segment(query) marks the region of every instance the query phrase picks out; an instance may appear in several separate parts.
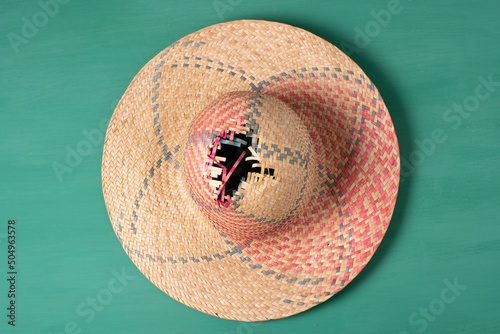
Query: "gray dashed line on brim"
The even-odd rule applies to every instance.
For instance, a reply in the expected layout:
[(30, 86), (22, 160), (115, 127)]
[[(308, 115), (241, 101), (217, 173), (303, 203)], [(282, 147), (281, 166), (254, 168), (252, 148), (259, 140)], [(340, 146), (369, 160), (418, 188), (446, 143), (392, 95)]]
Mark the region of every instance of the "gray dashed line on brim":
[[(162, 263), (169, 262), (173, 264), (181, 263), (185, 264), (189, 262), (195, 263), (204, 262), (202, 261), (209, 262), (215, 259), (225, 259), (224, 255), (215, 254), (211, 257), (207, 256), (201, 256), (200, 259), (193, 257), (189, 257), (186, 259), (183, 257), (179, 257), (175, 259), (171, 257), (167, 257), (166, 260), (160, 256), (155, 257)], [(151, 262), (156, 262), (155, 258), (148, 254), (143, 255), (139, 250), (131, 251), (127, 245), (123, 246), (129, 254), (134, 254), (141, 258), (148, 258)], [(318, 278), (314, 280), (310, 278), (306, 278), (298, 282), (298, 284), (303, 285), (307, 284), (316, 285), (325, 280), (325, 278)], [(273, 276), (276, 272), (271, 269), (267, 270), (262, 270), (261, 273), (266, 276), (271, 275), (274, 279), (280, 280), (287, 277), (285, 274), (281, 273), (279, 275)], [(237, 254), (241, 254), (244, 247), (236, 246), (229, 250), (225, 251), (226, 256), (231, 256)], [(334, 292), (326, 292), (328, 293), (312, 296), (315, 298), (327, 297), (336, 293)], [(260, 269), (263, 267), (259, 264), (248, 264), (251, 269)], [(250, 262), (253, 260), (246, 256), (240, 256), (240, 260), (243, 262)], [(285, 280), (288, 283), (293, 283), (297, 281), (298, 277), (292, 277)], [(302, 297), (309, 297), (311, 296), (304, 295)]]
[[(161, 84), (157, 81), (161, 76), (161, 70), (165, 63), (166, 62), (162, 59), (167, 56), (171, 48), (177, 45), (178, 41), (166, 49), (160, 56), (161, 61), (155, 67), (156, 72), (152, 79), (155, 84), (152, 89), (152, 93), (155, 93), (159, 88)], [(162, 128), (159, 122), (159, 103), (157, 103), (159, 96), (157, 92), (152, 98), (154, 117), (153, 122), (156, 127), (155, 132), (156, 136), (160, 136)], [(179, 150), (179, 146), (175, 147), (174, 151), (169, 151), (167, 145), (163, 145), (163, 135), (157, 143), (164, 146), (162, 152), (164, 156), (163, 160), (173, 164), (174, 160), (174, 155)], [(200, 42), (188, 41), (179, 45), (183, 46), (189, 46), (198, 47), (206, 42)], [(154, 167), (149, 170), (149, 178), (151, 179), (154, 175)], [(143, 189), (146, 190), (148, 186), (147, 177), (143, 183)], [(180, 169), (180, 161), (175, 161), (175, 167), (173, 168)], [(161, 160), (158, 160), (156, 167), (157, 169), (161, 168)], [(226, 70), (222, 68), (214, 68), (220, 72), (224, 72)], [(135, 212), (133, 211), (134, 221), (137, 221), (137, 217)], [(136, 200), (135, 205), (137, 210), (140, 202)], [(189, 63), (183, 63), (181, 67), (188, 67)], [(211, 59), (207, 58), (206, 61), (210, 63), (215, 62)], [(234, 69), (232, 65), (227, 65), (227, 68)], [(139, 195), (139, 199), (142, 198), (142, 189)], [(185, 55), (184, 60), (188, 60), (191, 58), (186, 56)], [(221, 62), (216, 63), (221, 66), (225, 65)], [(196, 57), (195, 60), (201, 60), (201, 57)], [(132, 229), (136, 234), (136, 226)], [(246, 77), (241, 76), (242, 80), (246, 80)], [(244, 70), (240, 70), (240, 73), (244, 74)], [(179, 64), (173, 64), (176, 68)]]

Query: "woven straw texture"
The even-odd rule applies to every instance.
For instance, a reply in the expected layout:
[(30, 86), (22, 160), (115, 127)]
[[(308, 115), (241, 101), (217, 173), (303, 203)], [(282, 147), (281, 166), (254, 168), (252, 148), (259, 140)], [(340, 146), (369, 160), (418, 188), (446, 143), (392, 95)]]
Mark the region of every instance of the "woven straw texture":
[[(235, 240), (250, 241), (293, 222), (309, 201), (302, 199), (311, 197), (312, 188), (318, 182), (317, 172), (313, 171), (315, 165), (309, 166), (309, 161), (315, 159), (310, 136), (303, 122), (293, 110), (277, 98), (265, 94), (246, 92), (231, 92), (222, 96), (197, 116), (191, 127), (185, 157), (185, 173), (192, 197), (209, 219), (219, 231)], [(239, 157), (243, 153), (242, 144), (251, 144), (252, 149), (247, 151), (240, 161), (247, 161), (256, 171), (246, 174), (235, 194), (231, 196), (231, 189), (224, 189), (230, 199), (221, 203), (217, 201), (217, 194), (221, 193), (222, 182), (215, 179), (220, 174), (228, 174), (231, 170), (223, 171), (222, 163), (215, 162), (217, 155), (217, 148), (212, 160), (211, 155), (214, 146), (231, 145)], [(243, 134), (243, 140), (234, 139), (237, 134)], [(219, 137), (226, 133), (226, 139)], [(273, 175), (266, 173), (273, 170)]]
[[(114, 231), (133, 262), (152, 283), (176, 300), (201, 311), (222, 318), (245, 321), (259, 321), (286, 317), (306, 310), (325, 301), (344, 287), (359, 273), (372, 256), (387, 230), (396, 200), (400, 167), (398, 145), (393, 125), (383, 101), (374, 85), (353, 61), (331, 44), (305, 30), (274, 22), (243, 20), (210, 26), (183, 38), (154, 57), (134, 78), (116, 108), (107, 131), (102, 162), (103, 194)], [(249, 173), (238, 189), (224, 189), (216, 178), (221, 172), (217, 167), (221, 159), (209, 153), (222, 146), (215, 140), (235, 142), (231, 132), (246, 134), (253, 146), (255, 165), (261, 172)], [(228, 196), (221, 199), (217, 192), (227, 190)], [(265, 173), (273, 168), (275, 175)]]

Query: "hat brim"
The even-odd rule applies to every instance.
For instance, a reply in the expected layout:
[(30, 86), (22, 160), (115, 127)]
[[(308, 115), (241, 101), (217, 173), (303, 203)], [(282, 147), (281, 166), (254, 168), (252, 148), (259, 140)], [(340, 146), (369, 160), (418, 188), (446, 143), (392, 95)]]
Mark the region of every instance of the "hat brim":
[[(397, 195), (400, 165), (397, 141), (391, 118), (375, 86), (352, 60), (331, 44), (307, 31), (284, 24), (264, 21), (243, 20), (214, 25), (184, 37), (149, 61), (132, 81), (114, 112), (107, 131), (103, 154), (102, 175), (104, 197), (114, 231), (133, 262), (152, 283), (176, 300), (208, 314), (232, 320), (257, 321), (286, 317), (306, 310), (326, 300), (346, 286), (366, 265), (380, 243), (389, 225)], [(183, 139), (192, 119), (218, 96), (231, 91), (256, 91), (275, 96), (289, 105), (305, 123), (315, 146), (318, 176), (322, 181), (314, 191), (307, 208), (292, 225), (252, 242), (237, 242), (218, 232), (199, 209), (190, 196), (183, 173)]]

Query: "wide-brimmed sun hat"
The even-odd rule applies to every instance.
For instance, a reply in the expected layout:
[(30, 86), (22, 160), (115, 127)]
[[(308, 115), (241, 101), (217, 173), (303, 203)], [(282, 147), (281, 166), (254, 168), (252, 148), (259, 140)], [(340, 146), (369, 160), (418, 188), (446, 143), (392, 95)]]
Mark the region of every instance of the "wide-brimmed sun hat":
[(173, 298), (197, 310), (226, 319), (257, 321), (286, 317), (306, 310), (325, 301), (346, 286), (369, 261), (387, 230), (395, 204), (399, 181), (400, 162), (396, 135), (389, 113), (376, 87), (353, 61), (333, 45), (302, 29), (275, 22), (244, 20), (213, 25), (186, 36), (157, 55), (135, 76), (116, 108), (107, 130), (102, 163), (103, 194), (114, 231), (132, 261), (152, 283)]

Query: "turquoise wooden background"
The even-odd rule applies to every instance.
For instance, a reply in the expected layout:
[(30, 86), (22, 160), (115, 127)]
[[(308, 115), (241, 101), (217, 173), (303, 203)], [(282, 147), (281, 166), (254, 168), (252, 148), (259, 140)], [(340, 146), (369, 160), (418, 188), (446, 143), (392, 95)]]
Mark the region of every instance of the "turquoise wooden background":
[[(500, 333), (500, 211), (500, 1), (461, 0), (453, 1), (412, 0), (341, 1), (249, 0), (183, 1), (67, 0), (1, 0), (0, 11), (0, 333)], [(219, 319), (188, 308), (156, 289), (131, 263), (111, 229), (101, 192), (100, 169), (104, 130), (115, 105), (133, 77), (148, 60), (180, 37), (214, 23), (243, 18), (274, 20), (302, 27), (343, 48), (365, 71), (382, 93), (395, 123), (403, 161), (403, 180), (393, 219), (386, 236), (370, 264), (348, 287), (325, 303), (289, 319), (250, 324)], [(7, 325), (7, 219), (17, 220), (17, 327)]]

